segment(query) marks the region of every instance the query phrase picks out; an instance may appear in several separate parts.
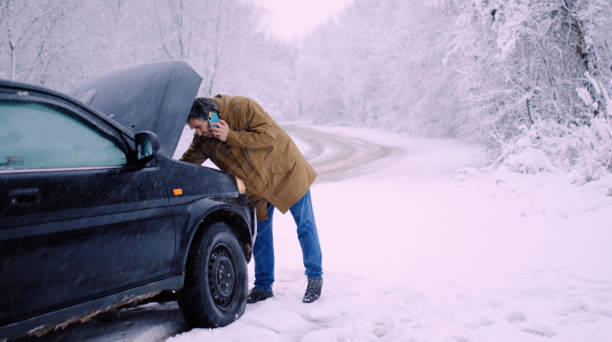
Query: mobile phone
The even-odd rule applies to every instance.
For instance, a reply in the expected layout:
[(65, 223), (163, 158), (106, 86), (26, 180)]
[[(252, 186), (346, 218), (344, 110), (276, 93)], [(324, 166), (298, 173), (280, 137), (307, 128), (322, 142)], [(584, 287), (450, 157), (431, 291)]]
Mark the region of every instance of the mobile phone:
[(217, 123), (219, 123), (219, 118), (217, 112), (214, 111), (209, 113), (208, 122), (209, 120), (209, 125), (212, 127), (218, 128), (219, 127)]

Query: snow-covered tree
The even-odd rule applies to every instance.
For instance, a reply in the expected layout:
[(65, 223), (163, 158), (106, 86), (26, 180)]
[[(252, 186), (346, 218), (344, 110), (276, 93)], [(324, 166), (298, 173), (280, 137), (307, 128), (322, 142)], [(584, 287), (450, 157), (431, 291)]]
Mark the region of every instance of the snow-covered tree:
[[(608, 42), (612, 28), (610, 0), (433, 0), (391, 1), (356, 0), (334, 25), (330, 25), (309, 37), (300, 50), (298, 67), (300, 96), (305, 108), (328, 120), (357, 121), (362, 124), (426, 135), (452, 136), (488, 145), (492, 161), (523, 171), (535, 171), (555, 167), (578, 171), (585, 181), (610, 170), (612, 154), (609, 95), (612, 77), (612, 54)], [(529, 159), (526, 154), (536, 155), (546, 167), (528, 167), (520, 163)]]
[(219, 93), (252, 96), (277, 116), (287, 116), (298, 110), (295, 99), (295, 49), (289, 45), (272, 42), (258, 28), (262, 11), (250, 2), (239, 0), (44, 0), (38, 1), (0, 0), (0, 77), (44, 85), (60, 90), (69, 90), (79, 83), (102, 72), (140, 63), (172, 59), (187, 60), (203, 77), (201, 95), (208, 96)]

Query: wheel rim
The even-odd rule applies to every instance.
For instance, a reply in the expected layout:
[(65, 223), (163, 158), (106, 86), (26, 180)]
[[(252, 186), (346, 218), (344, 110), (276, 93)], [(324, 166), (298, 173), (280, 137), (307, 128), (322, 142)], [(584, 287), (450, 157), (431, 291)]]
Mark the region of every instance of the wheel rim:
[(235, 275), (233, 259), (228, 247), (223, 244), (219, 244), (212, 250), (208, 264), (208, 272), (209, 288), (211, 296), (216, 306), (221, 309), (227, 309), (231, 303), (231, 298), (232, 298), (235, 286)]

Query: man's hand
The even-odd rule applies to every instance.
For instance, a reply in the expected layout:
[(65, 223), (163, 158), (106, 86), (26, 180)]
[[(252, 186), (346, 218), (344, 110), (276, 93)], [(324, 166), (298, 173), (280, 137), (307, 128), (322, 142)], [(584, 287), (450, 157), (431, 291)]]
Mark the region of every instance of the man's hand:
[(246, 187), (242, 180), (240, 178), (236, 177), (235, 176), (236, 180), (237, 186), (239, 192), (241, 193), (245, 193), (246, 191)]
[(223, 120), (221, 120), (217, 123), (219, 127), (216, 127), (210, 126), (210, 131), (212, 132), (212, 136), (217, 139), (223, 142), (227, 141), (227, 136), (229, 131), (229, 127), (227, 123)]

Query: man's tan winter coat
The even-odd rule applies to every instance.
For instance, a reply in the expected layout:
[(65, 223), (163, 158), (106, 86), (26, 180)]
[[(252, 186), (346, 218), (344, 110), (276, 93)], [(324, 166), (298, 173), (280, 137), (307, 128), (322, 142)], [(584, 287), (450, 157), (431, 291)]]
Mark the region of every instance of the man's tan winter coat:
[(258, 220), (267, 219), (267, 201), (284, 213), (307, 193), (317, 174), (298, 149), (292, 140), (268, 114), (254, 101), (245, 97), (218, 95), (212, 99), (219, 105), (219, 117), (227, 122), (230, 129), (225, 143), (214, 138), (198, 137), (196, 133), (189, 148), (183, 155), (181, 160), (201, 165), (208, 157), (222, 170), (240, 178), (245, 183), (248, 197), (256, 206)]

